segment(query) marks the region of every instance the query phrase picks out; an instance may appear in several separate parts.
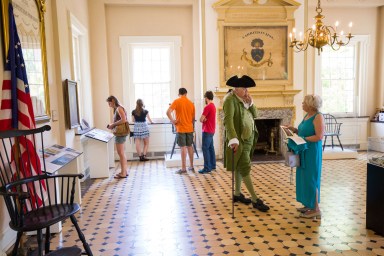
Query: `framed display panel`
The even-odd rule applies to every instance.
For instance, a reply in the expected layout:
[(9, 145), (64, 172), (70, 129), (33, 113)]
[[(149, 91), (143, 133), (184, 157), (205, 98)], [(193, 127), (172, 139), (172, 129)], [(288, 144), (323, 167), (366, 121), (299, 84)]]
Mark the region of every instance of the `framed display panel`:
[(265, 81), (269, 80), (280, 81), (288, 79), (288, 51), (287, 36), (288, 26), (224, 26), (224, 79), (226, 80), (235, 75), (246, 74), (255, 80), (261, 80)]
[(66, 79), (64, 85), (64, 98), (65, 105), (66, 119), (67, 127), (70, 129), (75, 128), (80, 126), (79, 108), (78, 101), (78, 93), (77, 82)]
[[(44, 15), (46, 6), (45, 5), (45, 0), (12, 0), (13, 11), (23, 53), (32, 102), (34, 110), (35, 118), (37, 122), (44, 121), (48, 121), (50, 118), (50, 107), (49, 90), (47, 74), (46, 48)], [(9, 45), (9, 39), (8, 22), (9, 24), (8, 10), (9, 0), (1, 0), (3, 44), (4, 56), (7, 56)]]

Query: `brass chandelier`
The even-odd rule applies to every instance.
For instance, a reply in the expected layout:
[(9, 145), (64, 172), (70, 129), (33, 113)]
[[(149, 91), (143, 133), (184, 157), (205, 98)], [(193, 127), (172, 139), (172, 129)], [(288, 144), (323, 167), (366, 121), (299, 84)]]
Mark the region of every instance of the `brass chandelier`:
[(322, 9), (320, 5), (320, 0), (318, 2), (316, 9), (317, 15), (313, 18), (315, 18), (316, 22), (313, 26), (305, 31), (304, 35), (304, 39), (302, 39), (302, 33), (299, 34), (299, 39), (297, 39), (296, 34), (295, 27), (290, 34), (290, 45), (288, 45), (296, 51), (294, 52), (306, 51), (309, 45), (318, 49), (318, 56), (322, 51), (324, 46), (329, 45), (334, 50), (339, 50), (341, 46), (344, 46), (348, 44), (353, 36), (351, 35), (352, 22), (349, 23), (349, 27), (350, 31), (345, 37), (345, 41), (343, 41), (344, 33), (342, 30), (339, 35), (337, 32), (338, 22), (336, 22), (335, 27), (329, 26), (324, 25), (322, 20), (325, 16), (322, 15)]

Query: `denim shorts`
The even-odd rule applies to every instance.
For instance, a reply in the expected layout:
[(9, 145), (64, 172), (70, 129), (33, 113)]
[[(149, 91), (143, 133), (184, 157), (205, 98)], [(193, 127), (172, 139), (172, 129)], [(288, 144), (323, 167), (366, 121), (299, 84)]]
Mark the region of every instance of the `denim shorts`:
[(115, 136), (115, 144), (121, 144), (125, 143), (127, 136)]

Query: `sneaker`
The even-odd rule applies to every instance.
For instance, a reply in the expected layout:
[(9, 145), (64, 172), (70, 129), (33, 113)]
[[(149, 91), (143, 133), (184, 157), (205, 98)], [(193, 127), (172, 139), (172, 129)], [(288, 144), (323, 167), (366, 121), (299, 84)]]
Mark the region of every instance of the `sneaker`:
[(244, 195), (240, 193), (240, 195), (238, 196), (234, 195), (233, 197), (233, 201), (236, 202), (240, 202), (245, 204), (248, 205), (252, 202), (251, 199), (247, 198), (246, 199)]
[(263, 212), (265, 212), (269, 210), (271, 208), (269, 207), (263, 203), (263, 201), (259, 199), (257, 199), (256, 202), (252, 202), (253, 208), (255, 208)]
[(187, 173), (187, 171), (182, 169), (179, 169), (179, 170), (174, 173), (177, 174), (182, 174)]
[(198, 171), (200, 174), (204, 174), (211, 173), (211, 170), (202, 169)]

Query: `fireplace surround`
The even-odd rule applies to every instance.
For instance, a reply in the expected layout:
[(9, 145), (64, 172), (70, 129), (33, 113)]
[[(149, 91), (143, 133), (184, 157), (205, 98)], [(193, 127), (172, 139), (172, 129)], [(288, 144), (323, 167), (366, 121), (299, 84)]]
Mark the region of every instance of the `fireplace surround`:
[[(263, 120), (279, 120), (280, 125), (293, 125), (294, 121), (296, 117), (295, 110), (296, 110), (295, 106), (280, 107), (276, 106), (277, 107), (262, 107), (258, 108), (257, 114), (258, 114), (256, 119), (254, 119), (258, 121)], [(218, 120), (217, 118), (219, 144), (220, 146), (217, 152), (220, 158), (224, 157), (223, 156), (224, 144), (225, 139), (224, 136), (225, 135), (223, 123), (224, 114), (221, 105), (218, 110)], [(278, 128), (277, 133), (279, 140), (279, 142), (275, 144), (277, 148), (275, 150), (281, 153), (284, 149), (283, 138), (280, 130)], [(259, 128), (259, 134), (262, 136), (268, 136), (270, 135), (260, 134), (262, 132)]]

